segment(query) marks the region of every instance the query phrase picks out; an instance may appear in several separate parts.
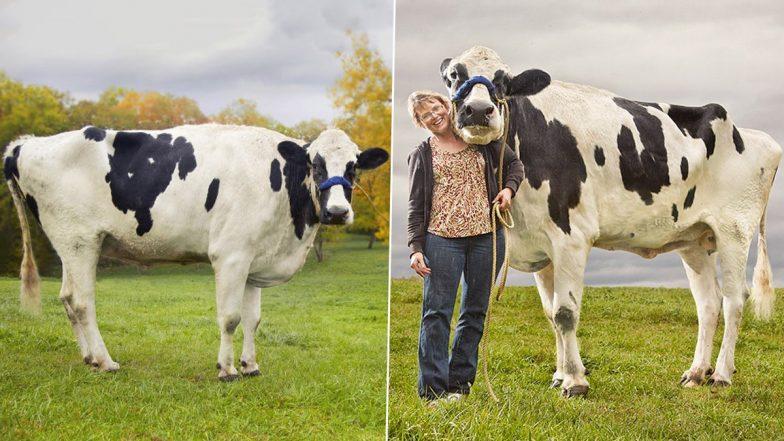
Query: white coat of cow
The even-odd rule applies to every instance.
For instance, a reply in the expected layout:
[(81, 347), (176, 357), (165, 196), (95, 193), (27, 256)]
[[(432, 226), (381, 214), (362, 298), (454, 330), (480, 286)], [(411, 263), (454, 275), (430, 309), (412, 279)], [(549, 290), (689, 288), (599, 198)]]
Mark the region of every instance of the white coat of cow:
[[(506, 239), (511, 267), (533, 273), (546, 315), (556, 335), (557, 366), (552, 387), (561, 386), (565, 396), (585, 395), (588, 386), (576, 336), (582, 298), (584, 270), (591, 247), (629, 251), (647, 258), (669, 251), (680, 253), (697, 307), (699, 330), (693, 363), (680, 379), (683, 386), (692, 387), (707, 383), (728, 386), (735, 369), (734, 354), (744, 302), (749, 293), (744, 279), (748, 253), (755, 230), (759, 226), (758, 254), (751, 297), (758, 317), (768, 318), (775, 300), (765, 242), (765, 209), (783, 149), (768, 135), (756, 130), (737, 128), (719, 104), (691, 107), (631, 101), (593, 87), (554, 81), (541, 70), (529, 70), (515, 76), (492, 49), (476, 46), (455, 58), (444, 59), (440, 69), (443, 82), (455, 100), (453, 120), (463, 140), (482, 145), (503, 136), (504, 120), (499, 99), (506, 98), (510, 109), (507, 143), (516, 150), (524, 165), (525, 177), (511, 208), (516, 226)], [(710, 362), (714, 334), (722, 308), (725, 325), (722, 343), (714, 371)], [(717, 280), (717, 256), (721, 263), (721, 287)]]
[(333, 129), (324, 131), (309, 145), (264, 128), (207, 124), (156, 131), (113, 131), (92, 127), (47, 137), (23, 137), (7, 146), (3, 167), (22, 225), (24, 252), (21, 271), (23, 307), (40, 311), (38, 275), (31, 248), (25, 205), (37, 219), (62, 261), (63, 277), (60, 298), (70, 320), (84, 361), (105, 372), (120, 368), (107, 351), (96, 322), (95, 299), (96, 266), (101, 255), (145, 263), (203, 261), (212, 263), (216, 278), (217, 318), (221, 336), (218, 364), (220, 380), (237, 379), (231, 338), (240, 322), (245, 330), (241, 362), (243, 375), (258, 375), (254, 338), (260, 315), (260, 288), (278, 285), (289, 280), (303, 265), (320, 223), (344, 224), (352, 222), (351, 191), (356, 169), (373, 169), (389, 159), (384, 149), (374, 148), (361, 152), (343, 131)]

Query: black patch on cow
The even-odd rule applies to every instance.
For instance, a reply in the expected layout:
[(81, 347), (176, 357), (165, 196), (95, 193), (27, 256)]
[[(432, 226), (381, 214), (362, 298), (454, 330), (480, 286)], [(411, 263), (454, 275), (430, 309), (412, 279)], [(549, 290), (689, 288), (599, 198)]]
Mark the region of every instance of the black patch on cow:
[(270, 184), (273, 191), (277, 192), (281, 189), (282, 183), (282, 178), (280, 166), (280, 162), (276, 159), (271, 162), (270, 177)]
[(745, 149), (744, 141), (743, 140), (736, 126), (733, 125), (733, 142), (735, 146), (736, 151), (740, 154), (742, 154)]
[(439, 71), (444, 82), (447, 88), (450, 88), (452, 83), (447, 74), (446, 69), (451, 61), (453, 59), (451, 58), (447, 58), (442, 61), (442, 62), (440, 66), (440, 70)]
[(569, 222), (569, 209), (577, 206), (580, 200), (581, 184), (587, 180), (586, 166), (577, 147), (577, 142), (567, 126), (556, 119), (548, 122), (541, 111), (534, 107), (528, 98), (518, 97), (509, 100), (510, 114), (510, 125), (507, 143), (518, 137), (520, 158), (524, 166), (524, 175), (534, 189), (539, 189), (545, 180), (549, 181), (550, 191), (548, 198), (549, 215), (555, 224), (568, 235), (572, 231)]
[(680, 168), (682, 179), (684, 181), (688, 178), (689, 170), (689, 168), (688, 159), (684, 156), (681, 161)]
[(595, 146), (594, 154), (594, 158), (598, 166), (604, 166), (605, 162), (605, 156), (602, 148), (598, 146)]
[[(356, 166), (354, 161), (349, 161), (346, 165), (343, 177), (353, 184), (354, 182), (356, 171)], [(352, 190), (344, 188), (344, 193), (347, 201), (351, 202)]]
[(662, 109), (659, 104), (650, 102), (647, 102), (635, 101), (637, 104), (648, 107), (653, 107), (659, 110), (663, 110)]
[(678, 215), (679, 215), (678, 211), (677, 206), (678, 205), (674, 204), (672, 206), (671, 216), (672, 214), (673, 221), (677, 223), (678, 219)]
[(311, 162), (305, 149), (292, 141), (284, 141), (278, 144), (278, 151), (285, 161), (283, 172), (285, 179), (285, 185), (288, 193), (291, 217), (293, 222), (296, 236), (301, 240), (304, 233), (305, 226), (315, 225), (319, 220), (316, 214), (316, 209), (309, 191), (304, 182), (311, 172)]
[(573, 311), (569, 308), (565, 306), (561, 306), (554, 316), (554, 320), (557, 326), (560, 328), (561, 332), (567, 332), (575, 330), (575, 323)]
[(688, 192), (686, 197), (684, 201), (684, 210), (692, 206), (694, 201), (696, 189), (696, 186), (691, 188)]
[(466, 66), (462, 63), (457, 63), (449, 74), (448, 80), (452, 83), (452, 87), (455, 92), (463, 83), (469, 79), (468, 72)]
[(219, 178), (214, 178), (209, 185), (206, 199), (205, 204), (205, 208), (208, 213), (213, 207), (216, 201), (218, 194), (220, 182)]
[(40, 222), (39, 211), (37, 202), (33, 196), (29, 194), (25, 195), (25, 200), (28, 207), (38, 223), (40, 224)]
[(106, 131), (103, 129), (91, 126), (86, 128), (83, 132), (84, 137), (89, 140), (99, 142), (105, 139)]
[(667, 113), (680, 130), (692, 138), (699, 138), (703, 140), (706, 146), (706, 157), (709, 158), (713, 153), (715, 149), (715, 134), (711, 126), (711, 122), (716, 119), (721, 119), (726, 120), (726, 111), (721, 105), (715, 104), (708, 104), (701, 107), (692, 107), (675, 105), (671, 105)]
[(6, 180), (10, 180), (13, 178), (19, 178), (18, 161), (20, 153), (21, 145), (16, 145), (12, 150), (12, 154), (6, 157), (4, 161), (4, 176)]
[(135, 232), (140, 236), (151, 230), (153, 222), (150, 211), (158, 196), (164, 192), (170, 183), (175, 167), (178, 169), (178, 176), (182, 180), (197, 167), (193, 147), (184, 137), (178, 137), (172, 141), (172, 136), (164, 133), (154, 137), (147, 133), (139, 132), (118, 132), (113, 143), (114, 155), (108, 155), (110, 170), (105, 179), (110, 186), (113, 204), (125, 214), (129, 210), (134, 211), (138, 224)]
[[(320, 186), (323, 182), (329, 178), (326, 163), (324, 159), (320, 154), (316, 154), (313, 159), (312, 163), (313, 177), (316, 187)], [(332, 187), (319, 192), (319, 201), (322, 207), (324, 207), (329, 197), (330, 193), (335, 187)]]
[(653, 202), (653, 194), (659, 192), (662, 187), (670, 185), (667, 161), (667, 152), (665, 148), (661, 122), (657, 117), (650, 114), (647, 109), (635, 102), (617, 97), (612, 100), (619, 106), (632, 115), (634, 123), (640, 135), (640, 139), (643, 145), (643, 151), (638, 153), (631, 130), (623, 125), (617, 138), (618, 148), (620, 152), (619, 165), (624, 186), (627, 190), (637, 192), (643, 201), (650, 206)]

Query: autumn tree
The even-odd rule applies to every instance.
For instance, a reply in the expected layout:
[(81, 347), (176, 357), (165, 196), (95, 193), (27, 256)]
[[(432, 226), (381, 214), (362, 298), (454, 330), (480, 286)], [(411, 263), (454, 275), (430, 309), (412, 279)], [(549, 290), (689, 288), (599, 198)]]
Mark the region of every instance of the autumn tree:
[(296, 138), (301, 139), (307, 142), (311, 142), (317, 138), (320, 133), (327, 129), (327, 124), (325, 121), (318, 119), (311, 119), (309, 120), (305, 120), (298, 123), (291, 127), (292, 136)]
[[(333, 121), (337, 127), (345, 131), (360, 148), (381, 147), (389, 152), (391, 143), (391, 98), (392, 78), (390, 70), (384, 63), (378, 51), (371, 48), (366, 34), (355, 34), (348, 32), (351, 43), (350, 51), (337, 53), (343, 73), (330, 90), (333, 105), (342, 115)], [(350, 230), (370, 234), (372, 244), (373, 239), (387, 240), (389, 236), (390, 166), (389, 162), (372, 172), (365, 172), (358, 175), (357, 183), (367, 192), (372, 202), (372, 206), (360, 189), (356, 189), (352, 203), (355, 211), (355, 221)]]

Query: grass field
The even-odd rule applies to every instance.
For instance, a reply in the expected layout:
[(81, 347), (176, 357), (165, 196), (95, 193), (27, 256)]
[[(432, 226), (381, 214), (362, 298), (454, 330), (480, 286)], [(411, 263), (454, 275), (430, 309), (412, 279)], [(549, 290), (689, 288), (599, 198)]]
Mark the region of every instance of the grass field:
[[(327, 259), (319, 265), (311, 257), (301, 272), (283, 286), (262, 290), (262, 319), (256, 339), (261, 376), (230, 383), (219, 383), (215, 366), (219, 341), (212, 270), (207, 266), (165, 266), (147, 270), (124, 268), (103, 271), (98, 275), (97, 302), (99, 325), (111, 355), (122, 367), (116, 374), (96, 374), (82, 363), (69, 323), (58, 299), (59, 279), (43, 280), (43, 316), (35, 319), (18, 311), (18, 279), (0, 278), (0, 439), (380, 439), (384, 437), (387, 310), (387, 246), (378, 245), (367, 251), (365, 238), (354, 238), (338, 245), (326, 244)], [(237, 364), (241, 346), (241, 325), (235, 338)]]
[[(679, 386), (680, 376), (691, 363), (697, 332), (696, 310), (690, 293), (684, 289), (632, 288), (586, 288), (579, 331), (582, 359), (591, 372), (588, 378), (592, 388), (587, 399), (566, 399), (559, 396), (559, 391), (548, 388), (555, 365), (554, 337), (544, 316), (535, 287), (509, 288), (501, 301), (493, 306), (490, 334), (490, 375), (501, 404), (494, 404), (489, 398), (480, 375), (471, 395), (461, 401), (432, 409), (423, 405), (416, 392), (418, 326), (421, 313), (421, 281), (393, 279), (391, 296), (390, 387), (390, 439), (784, 439), (784, 292), (778, 290), (777, 308), (773, 319), (765, 324), (754, 320), (747, 308), (736, 352), (736, 372), (731, 388), (714, 391), (707, 387), (687, 390)], [(722, 328), (721, 324), (715, 341), (713, 361), (718, 353)]]

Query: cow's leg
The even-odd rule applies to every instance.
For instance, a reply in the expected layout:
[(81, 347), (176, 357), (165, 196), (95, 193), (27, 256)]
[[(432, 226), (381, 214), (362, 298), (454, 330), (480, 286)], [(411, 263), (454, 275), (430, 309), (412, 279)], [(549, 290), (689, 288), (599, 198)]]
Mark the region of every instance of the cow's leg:
[(553, 316), (556, 331), (561, 339), (563, 347), (563, 371), (564, 377), (562, 385), (563, 395), (569, 397), (586, 395), (590, 386), (585, 376), (585, 369), (579, 353), (579, 347), (576, 335), (580, 314), (583, 285), (584, 272), (590, 247), (587, 243), (578, 243), (579, 232), (572, 229), (572, 241), (554, 246), (553, 255), (554, 287)]
[(216, 278), (216, 287), (217, 319), (221, 337), (217, 366), (219, 370), (218, 378), (222, 381), (232, 381), (238, 378), (238, 372), (233, 364), (234, 360), (233, 345), (232, 341), (235, 330), (240, 323), (243, 300), (249, 267), (249, 259), (237, 256), (230, 256), (213, 262)]
[(686, 387), (695, 387), (704, 383), (706, 376), (712, 374), (712, 369), (710, 365), (714, 337), (721, 308), (721, 294), (716, 277), (716, 254), (708, 255), (707, 251), (700, 247), (692, 247), (679, 252), (682, 259), (697, 308), (699, 327), (696, 346), (692, 366), (682, 375), (681, 384)]
[(79, 326), (73, 326), (79, 339), (77, 328), (81, 330), (91, 357), (91, 365), (101, 371), (115, 371), (119, 369), (119, 364), (113, 361), (108, 352), (98, 328), (95, 303), (95, 291), (96, 269), (100, 252), (101, 239), (91, 240), (76, 240), (71, 242), (68, 247), (58, 246), (58, 252), (62, 260), (68, 286), (66, 293), (70, 292), (70, 299), (65, 302), (67, 312), (74, 317)]
[(742, 315), (744, 301), (747, 294), (745, 279), (746, 266), (750, 239), (741, 239), (733, 235), (720, 236), (716, 238), (722, 270), (722, 293), (724, 320), (724, 333), (720, 350), (717, 360), (715, 372), (710, 377), (709, 384), (720, 386), (729, 386), (735, 370), (734, 353)]
[(564, 377), (564, 367), (563, 362), (564, 358), (563, 349), (563, 344), (560, 335), (556, 329), (553, 314), (554, 292), (553, 267), (551, 264), (542, 270), (534, 274), (537, 287), (546, 317), (550, 323), (555, 335), (556, 347), (556, 370), (552, 378), (551, 388), (557, 388), (562, 385)]
[(243, 349), (241, 357), (241, 371), (243, 375), (252, 376), (260, 375), (259, 368), (256, 362), (255, 335), (260, 319), (260, 288), (246, 283), (243, 300), (241, 319), (243, 327)]
[(75, 305), (74, 303), (73, 290), (69, 281), (67, 271), (63, 267), (62, 276), (62, 283), (59, 297), (63, 305), (71, 325), (80, 350), (83, 361), (87, 364), (92, 364), (92, 357), (85, 335), (83, 328), (74, 310)]

